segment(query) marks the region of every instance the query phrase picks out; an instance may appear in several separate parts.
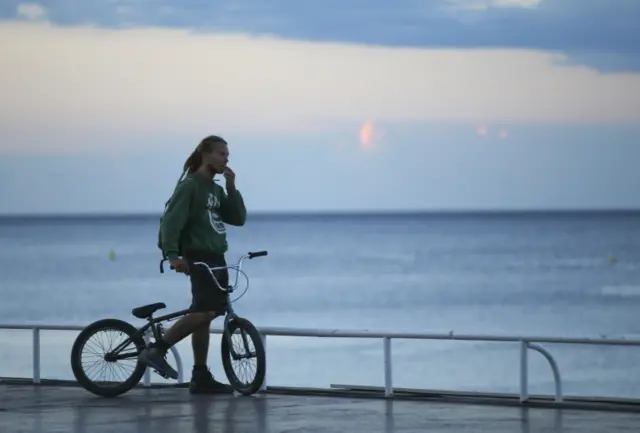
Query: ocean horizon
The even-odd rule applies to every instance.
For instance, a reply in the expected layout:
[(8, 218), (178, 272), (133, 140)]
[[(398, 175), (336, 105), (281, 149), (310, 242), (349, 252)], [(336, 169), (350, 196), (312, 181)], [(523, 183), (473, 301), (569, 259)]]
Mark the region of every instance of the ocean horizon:
[[(248, 210), (248, 217), (255, 218), (323, 217), (365, 217), (369, 216), (378, 217), (393, 217), (412, 216), (435, 217), (500, 217), (511, 216), (518, 217), (537, 216), (546, 217), (551, 216), (556, 217), (567, 216), (636, 215), (640, 216), (640, 208), (499, 208), (489, 208), (485, 209), (471, 208), (461, 208), (459, 209), (425, 209), (389, 210), (380, 209), (360, 210), (321, 210), (265, 211), (254, 211)], [(131, 218), (135, 219), (160, 218), (161, 212), (102, 212), (68, 213), (0, 213), (0, 220), (8, 220), (17, 218), (38, 219), (72, 219)]]

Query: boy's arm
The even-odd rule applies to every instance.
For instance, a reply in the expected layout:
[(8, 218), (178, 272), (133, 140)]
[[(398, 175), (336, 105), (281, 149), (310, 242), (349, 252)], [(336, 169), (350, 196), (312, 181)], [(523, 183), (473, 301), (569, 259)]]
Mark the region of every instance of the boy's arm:
[(219, 212), (222, 221), (227, 224), (237, 226), (243, 226), (246, 220), (246, 213), (247, 213), (242, 196), (236, 188), (229, 189), (226, 195), (223, 189), (221, 196), (222, 196)]
[(190, 212), (190, 207), (193, 194), (193, 183), (189, 180), (185, 180), (177, 186), (166, 208), (161, 221), (162, 250), (170, 261), (179, 257), (179, 247), (180, 235), (188, 219)]

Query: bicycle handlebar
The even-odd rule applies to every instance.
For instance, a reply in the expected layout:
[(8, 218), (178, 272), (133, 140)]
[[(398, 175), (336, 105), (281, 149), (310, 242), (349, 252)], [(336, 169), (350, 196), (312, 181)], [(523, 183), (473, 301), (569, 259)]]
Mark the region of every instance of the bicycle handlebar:
[(259, 257), (267, 256), (268, 255), (268, 251), (264, 250), (263, 251), (251, 252), (250, 251), (247, 255), (247, 258), (251, 259)]
[[(240, 273), (242, 268), (242, 264), (245, 259), (250, 259), (266, 256), (268, 255), (268, 251), (264, 250), (262, 251), (250, 252), (240, 257), (240, 258), (235, 266), (231, 265), (216, 267), (210, 267), (207, 263), (203, 262), (188, 262), (189, 266), (193, 265), (196, 266), (202, 266), (206, 268), (210, 273), (212, 278), (220, 290), (227, 291), (227, 288), (222, 288), (220, 284), (215, 276), (213, 272), (214, 271), (222, 269), (229, 269), (234, 268), (236, 271), (236, 275), (234, 287), (237, 285), (238, 278), (238, 274)], [(169, 261), (169, 259), (165, 258), (160, 261), (160, 272), (164, 274), (164, 262)]]

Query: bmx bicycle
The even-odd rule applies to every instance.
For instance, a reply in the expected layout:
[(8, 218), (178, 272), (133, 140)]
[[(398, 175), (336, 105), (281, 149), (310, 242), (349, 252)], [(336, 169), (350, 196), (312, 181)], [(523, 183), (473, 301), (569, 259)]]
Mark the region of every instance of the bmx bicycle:
[[(84, 328), (79, 334), (74, 342), (71, 352), (71, 365), (74, 376), (81, 386), (91, 393), (105, 397), (115, 397), (127, 392), (136, 386), (143, 377), (147, 367), (138, 360), (138, 356), (145, 348), (150, 347), (149, 339), (145, 338), (149, 330), (156, 341), (165, 333), (162, 323), (171, 321), (190, 313), (190, 308), (154, 318), (154, 312), (167, 307), (163, 302), (157, 302), (132, 309), (133, 316), (148, 322), (138, 329), (124, 320), (111, 318), (95, 321)], [(266, 356), (262, 339), (258, 331), (250, 321), (237, 315), (231, 304), (244, 295), (249, 288), (249, 278), (242, 270), (242, 261), (268, 255), (267, 251), (245, 253), (235, 265), (220, 267), (209, 267), (205, 262), (190, 262), (190, 266), (202, 266), (207, 269), (218, 288), (226, 293), (227, 300), (221, 345), (221, 351), (223, 368), (231, 386), (239, 393), (246, 396), (254, 394), (261, 388), (266, 374)], [(233, 361), (250, 361), (253, 357), (257, 360), (254, 377), (247, 382), (240, 379), (233, 367)], [(224, 268), (236, 271), (234, 285), (223, 289), (213, 272)], [(246, 289), (241, 295), (232, 301), (229, 296), (237, 289), (239, 274), (243, 274), (247, 281)], [(104, 380), (92, 380), (88, 375), (99, 370), (106, 371)], [(94, 343), (92, 339), (102, 333), (119, 335), (99, 338)], [(85, 361), (82, 356), (86, 348), (92, 360)], [(167, 259), (160, 261), (160, 273), (164, 272), (163, 264)], [(239, 333), (239, 343), (234, 344), (233, 337)], [(121, 381), (115, 378), (119, 373), (125, 375)], [(95, 367), (101, 362), (105, 363), (102, 369)], [(164, 374), (155, 370), (159, 374), (166, 378)], [(124, 365), (117, 364), (121, 360)], [(105, 352), (98, 353), (99, 349)]]

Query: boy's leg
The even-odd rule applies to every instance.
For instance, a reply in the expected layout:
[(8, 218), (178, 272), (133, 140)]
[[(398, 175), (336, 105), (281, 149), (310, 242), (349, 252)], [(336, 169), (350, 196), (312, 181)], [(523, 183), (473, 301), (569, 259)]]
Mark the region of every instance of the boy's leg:
[(206, 367), (210, 340), (210, 331), (211, 321), (208, 321), (200, 325), (198, 325), (191, 335), (194, 364), (194, 367)]
[[(193, 281), (194, 305), (198, 305), (199, 309), (211, 313), (210, 320), (197, 326), (192, 332), (192, 345), (194, 360), (190, 389), (191, 393), (233, 393), (232, 388), (215, 380), (208, 369), (207, 362), (210, 337), (210, 324), (213, 319), (224, 312), (226, 299), (226, 294), (219, 289), (208, 273), (201, 280)], [(224, 270), (216, 271), (215, 275), (219, 283), (223, 288), (227, 287), (229, 282), (228, 271)], [(227, 266), (223, 256), (216, 256), (207, 261), (212, 267)]]

